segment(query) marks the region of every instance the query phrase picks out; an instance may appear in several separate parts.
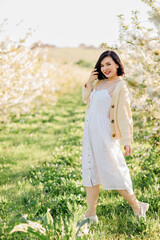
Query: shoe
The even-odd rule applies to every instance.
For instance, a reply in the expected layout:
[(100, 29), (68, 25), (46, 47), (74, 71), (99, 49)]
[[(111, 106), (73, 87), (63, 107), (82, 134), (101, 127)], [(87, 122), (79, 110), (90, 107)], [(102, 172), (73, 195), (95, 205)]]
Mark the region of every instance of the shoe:
[(89, 217), (85, 217), (85, 215), (83, 215), (83, 219), (89, 219), (90, 224), (91, 223), (95, 222), (93, 223), (98, 223), (98, 219), (97, 215), (94, 215)]
[(84, 220), (88, 219), (89, 221), (89, 223), (97, 223), (98, 225), (98, 219), (97, 215), (93, 215), (89, 217), (85, 217), (85, 215), (83, 215), (83, 220)]
[(86, 223), (94, 223), (98, 224), (98, 219), (97, 215), (94, 215), (89, 217), (85, 217), (85, 213), (82, 217), (82, 220), (77, 223), (77, 226), (82, 225)]
[(149, 204), (144, 202), (140, 202), (140, 213), (138, 212), (134, 212), (134, 213), (138, 220), (142, 217), (145, 219), (146, 222), (146, 212), (147, 212), (149, 208)]
[(96, 223), (96, 224), (98, 223), (98, 219), (97, 215), (94, 215), (89, 217), (85, 217), (85, 213), (82, 217), (82, 220), (77, 222), (76, 233), (76, 235), (77, 237), (80, 231), (81, 230), (83, 234), (88, 234), (89, 230), (89, 228), (88, 228), (91, 223)]

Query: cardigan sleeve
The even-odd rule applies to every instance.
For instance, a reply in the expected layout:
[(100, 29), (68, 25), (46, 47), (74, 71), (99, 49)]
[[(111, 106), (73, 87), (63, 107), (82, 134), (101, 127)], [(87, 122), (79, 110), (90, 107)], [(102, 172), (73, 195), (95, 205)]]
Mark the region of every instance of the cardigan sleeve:
[(96, 79), (94, 83), (92, 86), (89, 86), (85, 87), (85, 83), (82, 87), (82, 99), (84, 103), (88, 104), (90, 100), (90, 95), (97, 81)]
[(130, 106), (129, 92), (126, 84), (124, 84), (120, 91), (118, 106), (118, 112), (117, 117), (118, 123), (122, 137), (120, 139), (121, 144), (125, 146), (126, 145), (131, 145), (132, 142), (133, 144), (133, 125), (132, 114)]
[(85, 83), (82, 87), (82, 98), (83, 102), (87, 104), (89, 102), (89, 98), (92, 90), (92, 86), (89, 86), (85, 87)]

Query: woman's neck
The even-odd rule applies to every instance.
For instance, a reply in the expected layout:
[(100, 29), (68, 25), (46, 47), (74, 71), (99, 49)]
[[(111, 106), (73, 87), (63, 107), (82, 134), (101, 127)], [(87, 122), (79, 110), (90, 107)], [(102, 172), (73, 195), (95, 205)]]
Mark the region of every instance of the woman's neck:
[(120, 78), (120, 76), (113, 76), (115, 77), (108, 78), (107, 81), (113, 81), (121, 79)]

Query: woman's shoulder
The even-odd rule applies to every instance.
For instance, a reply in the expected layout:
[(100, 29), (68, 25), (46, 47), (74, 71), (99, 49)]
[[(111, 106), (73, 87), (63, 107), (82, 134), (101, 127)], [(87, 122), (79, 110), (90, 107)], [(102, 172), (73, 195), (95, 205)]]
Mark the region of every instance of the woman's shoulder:
[(122, 78), (120, 78), (120, 82), (119, 80), (120, 86), (126, 84), (126, 81)]
[(120, 95), (122, 97), (120, 98), (125, 98), (126, 95), (128, 95), (128, 89), (127, 82), (123, 79), (121, 79), (119, 83), (118, 83), (114, 92), (115, 97), (116, 95)]
[(124, 79), (121, 83), (120, 87), (119, 88), (119, 93), (121, 98), (124, 99), (130, 99), (130, 94), (128, 86), (128, 84)]
[(118, 83), (116, 84), (115, 88), (116, 92), (122, 91), (120, 90), (123, 89), (126, 85), (126, 84), (125, 80), (121, 79), (120, 79)]
[[(117, 84), (117, 88), (120, 89), (126, 87), (127, 85), (126, 81), (122, 78), (121, 78)], [(98, 86), (102, 81), (98, 79), (96, 79), (92, 87), (93, 88)]]
[(127, 82), (123, 79), (122, 78), (118, 84), (117, 88), (121, 89), (125, 89), (128, 88)]

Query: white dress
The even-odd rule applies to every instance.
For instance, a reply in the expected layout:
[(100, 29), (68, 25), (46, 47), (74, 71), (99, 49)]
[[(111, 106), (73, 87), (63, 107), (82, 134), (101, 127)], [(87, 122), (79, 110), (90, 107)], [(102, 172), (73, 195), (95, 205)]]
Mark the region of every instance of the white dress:
[(102, 184), (104, 190), (122, 190), (126, 189), (129, 193), (133, 193), (132, 181), (130, 176), (129, 169), (125, 161), (121, 148), (119, 139), (113, 139), (111, 136), (110, 120), (109, 116), (111, 100), (112, 99), (107, 89), (96, 90), (96, 88), (94, 88), (90, 95), (90, 105), (87, 113), (85, 119), (83, 135), (82, 152), (82, 176), (83, 186), (87, 186), (90, 187), (98, 184)]

